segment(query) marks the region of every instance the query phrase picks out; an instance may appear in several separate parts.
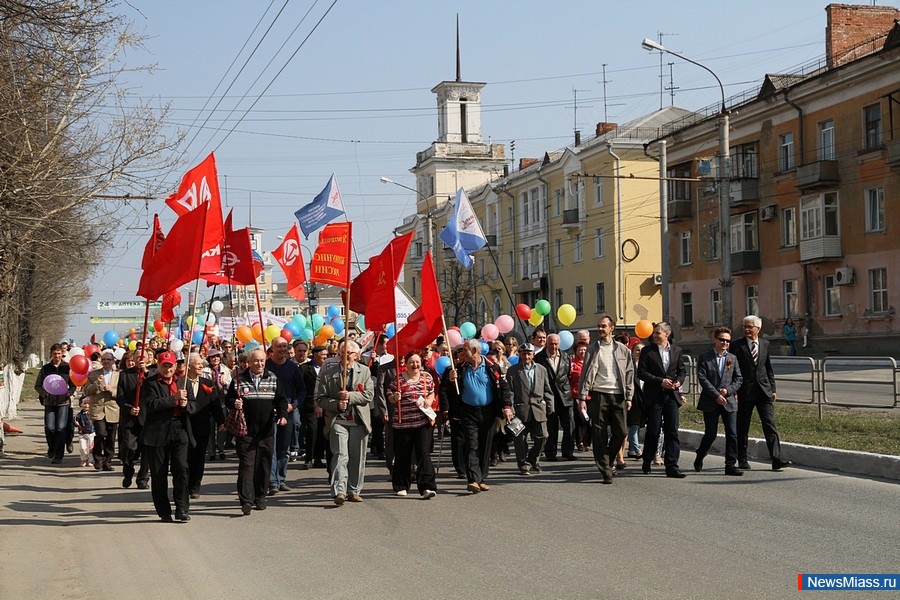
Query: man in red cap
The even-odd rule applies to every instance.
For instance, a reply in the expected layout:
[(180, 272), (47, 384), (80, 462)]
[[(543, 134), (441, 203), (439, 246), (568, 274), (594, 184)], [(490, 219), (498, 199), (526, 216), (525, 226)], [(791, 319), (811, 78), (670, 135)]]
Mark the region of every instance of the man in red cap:
[(176, 519), (182, 522), (189, 522), (188, 450), (194, 443), (188, 414), (196, 409), (196, 402), (188, 400), (188, 394), (183, 380), (175, 376), (177, 359), (175, 353), (167, 350), (157, 356), (158, 374), (143, 382), (141, 411), (146, 411), (146, 419), (141, 433), (142, 455), (149, 463), (152, 496), (155, 510), (162, 521), (173, 522), (172, 509), (168, 496), (168, 474), (171, 467)]

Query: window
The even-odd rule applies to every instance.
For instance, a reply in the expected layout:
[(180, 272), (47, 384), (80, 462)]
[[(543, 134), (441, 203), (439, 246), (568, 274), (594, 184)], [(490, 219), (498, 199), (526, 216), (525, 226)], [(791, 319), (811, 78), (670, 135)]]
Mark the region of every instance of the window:
[(723, 310), (722, 289), (713, 289), (710, 296), (711, 316), (711, 324), (721, 324), (723, 321)]
[(423, 242), (418, 240), (414, 242), (414, 251), (413, 256), (416, 258), (422, 258), (424, 254), (423, 249)]
[[(669, 201), (691, 201), (690, 181), (674, 181), (670, 179), (667, 183), (668, 188), (667, 193)], [(667, 170), (667, 178), (691, 178), (690, 165), (678, 165)]]
[[(758, 238), (757, 215), (756, 210), (741, 214), (731, 216), (731, 253), (758, 251)], [(758, 314), (750, 312), (749, 314)]]
[(259, 296), (260, 302), (266, 302), (267, 300), (268, 291), (264, 289), (260, 290), (259, 291)]
[(779, 172), (788, 172), (794, 170), (794, 135), (792, 131), (779, 136)]
[(691, 264), (691, 231), (684, 231), (679, 234), (679, 265), (687, 265)]
[(681, 292), (681, 321), (682, 327), (693, 327), (693, 314), (692, 293), (688, 292)]
[(575, 287), (575, 305), (576, 313), (580, 315), (584, 313), (583, 292), (583, 286), (580, 285)]
[(596, 313), (605, 313), (605, 284), (601, 282), (596, 284)]
[(508, 251), (508, 274), (511, 278), (515, 276), (515, 255), (513, 251)]
[(286, 310), (284, 307), (273, 307), (272, 312), (273, 316), (283, 317), (285, 316)]
[(512, 231), (514, 227), (514, 210), (513, 206), (507, 206), (506, 231)]
[(564, 303), (563, 300), (563, 291), (560, 287), (555, 290), (555, 294), (556, 302), (555, 306), (559, 307), (560, 306)]
[(792, 247), (797, 245), (796, 226), (796, 207), (789, 207), (783, 209), (781, 213), (781, 239), (782, 247)]
[(530, 190), (531, 201), (532, 221), (533, 225), (537, 226), (542, 221), (545, 211), (542, 206), (541, 197), (541, 188), (534, 188)]
[(486, 263), (485, 259), (480, 259), (479, 262), (479, 274), (482, 279), (485, 277), (486, 273)]
[(885, 227), (884, 210), (884, 190), (882, 186), (865, 190), (865, 216), (866, 222), (865, 224), (867, 232), (873, 232), (884, 231)]
[(556, 238), (554, 245), (555, 251), (554, 253), (555, 257), (555, 266), (562, 266), (562, 253), (561, 240)]
[(889, 309), (888, 298), (887, 277), (886, 268), (869, 269), (870, 306), (873, 313), (886, 313)]
[(498, 317), (503, 314), (502, 305), (500, 299), (497, 297), (495, 297), (493, 303), (493, 311), (494, 321)]
[(731, 173), (730, 175), (732, 179), (749, 178), (758, 178), (758, 155), (756, 143), (750, 143), (737, 146), (730, 149)]
[(798, 281), (795, 279), (783, 280), (784, 314), (785, 318), (795, 318), (799, 317), (799, 296)]
[(882, 135), (881, 108), (880, 104), (875, 104), (864, 108), (864, 148), (868, 150), (879, 149), (882, 145)]
[(718, 223), (710, 223), (707, 228), (708, 260), (716, 260), (720, 259), (720, 233), (719, 235), (720, 228)]
[(819, 195), (801, 198), (800, 209), (800, 241), (819, 238), (826, 236), (839, 236), (838, 203), (838, 196), (836, 192), (829, 192)]
[(266, 280), (266, 270), (264, 269), (262, 270), (261, 270), (258, 276), (258, 283), (261, 285), (265, 284)]
[(581, 262), (583, 258), (582, 253), (582, 241), (581, 234), (579, 233), (574, 235), (574, 262)]
[(745, 314), (750, 315), (756, 315), (760, 314), (759, 309), (759, 287), (755, 284), (745, 286), (745, 306), (746, 310)]
[(554, 216), (557, 217), (561, 216), (562, 212), (562, 205), (564, 194), (564, 190), (561, 188), (556, 188), (554, 196)]
[(565, 199), (565, 210), (577, 209), (583, 206), (585, 184), (584, 183), (584, 177), (577, 176), (569, 179), (567, 192)]
[(835, 140), (834, 121), (830, 119), (818, 124), (819, 143), (818, 150), (818, 160), (835, 160)]
[(600, 177), (594, 177), (594, 206), (601, 206), (603, 203), (603, 179)]
[(417, 296), (418, 295), (417, 288), (417, 278), (412, 276), (411, 281), (411, 293), (413, 297)]
[(595, 231), (595, 258), (602, 258), (604, 255), (604, 232), (603, 228), (597, 228)]
[(823, 277), (824, 295), (824, 316), (838, 316), (841, 314), (840, 301), (840, 289), (836, 286), (834, 275), (827, 275)]

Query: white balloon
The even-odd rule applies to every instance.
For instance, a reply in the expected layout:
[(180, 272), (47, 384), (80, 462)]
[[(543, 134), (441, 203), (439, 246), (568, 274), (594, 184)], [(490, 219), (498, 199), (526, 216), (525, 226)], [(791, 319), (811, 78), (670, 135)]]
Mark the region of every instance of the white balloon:
[(180, 339), (176, 339), (170, 342), (169, 349), (174, 352), (178, 352), (182, 350), (184, 346), (184, 342)]
[(214, 300), (211, 305), (211, 311), (214, 313), (221, 313), (224, 309), (224, 304), (218, 300)]
[(116, 360), (121, 360), (125, 353), (125, 349), (121, 347), (117, 347), (113, 352), (113, 354)]
[(84, 356), (84, 353), (85, 354), (83, 349), (79, 347), (73, 347), (69, 349), (68, 354), (70, 358), (77, 355)]
[(215, 325), (217, 319), (215, 314), (210, 314), (206, 320), (206, 327)]

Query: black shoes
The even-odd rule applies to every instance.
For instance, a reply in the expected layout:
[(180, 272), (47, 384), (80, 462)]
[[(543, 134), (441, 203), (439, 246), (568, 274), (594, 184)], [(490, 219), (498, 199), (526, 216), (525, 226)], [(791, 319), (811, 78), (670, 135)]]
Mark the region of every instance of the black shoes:
[(127, 476), (123, 478), (122, 487), (127, 489), (128, 487), (129, 489), (132, 484), (132, 477)]
[(574, 455), (563, 455), (562, 458), (563, 461), (576, 461), (578, 458)]
[(741, 470), (735, 467), (726, 467), (725, 470), (725, 475), (730, 476), (741, 476), (745, 473)]
[(739, 462), (738, 467), (742, 470), (746, 471), (747, 470), (752, 470), (751, 465), (746, 461), (742, 461), (744, 462)]
[(267, 494), (268, 496), (272, 496), (277, 494), (279, 490), (277, 486), (270, 486)]
[(175, 518), (179, 521), (182, 522), (187, 522), (191, 520), (191, 518), (188, 513), (182, 513), (180, 514), (176, 514)]
[(613, 481), (612, 477), (604, 474), (602, 480), (602, 484), (611, 484), (614, 482)]
[(199, 492), (191, 492), (190, 495), (190, 499), (199, 499), (200, 497), (200, 496)]
[(278, 487), (278, 490), (282, 492), (286, 492), (291, 491), (291, 488), (284, 483), (280, 483)]
[(686, 477), (684, 473), (677, 469), (669, 471), (666, 472), (666, 477), (669, 478), (673, 478), (682, 479)]
[(785, 468), (792, 466), (793, 462), (789, 460), (783, 461), (785, 460), (773, 460), (772, 465), (772, 470), (778, 472), (782, 471)]
[(266, 510), (267, 506), (265, 502), (263, 501), (257, 501), (255, 504), (255, 509), (259, 511), (263, 511)]
[(137, 488), (142, 490), (149, 489), (150, 485), (146, 482), (139, 481), (137, 484)]
[(649, 461), (644, 461), (642, 464), (642, 472), (645, 474), (650, 474), (651, 470), (651, 462)]
[(698, 472), (702, 471), (703, 467), (703, 458), (698, 455), (695, 459), (694, 463), (693, 464), (694, 470)]
[(249, 503), (245, 503), (241, 505), (242, 514), (246, 516), (246, 515), (250, 515), (252, 510), (252, 505)]
[(159, 518), (163, 522), (168, 522), (170, 523), (174, 521), (172, 515), (164, 515)]

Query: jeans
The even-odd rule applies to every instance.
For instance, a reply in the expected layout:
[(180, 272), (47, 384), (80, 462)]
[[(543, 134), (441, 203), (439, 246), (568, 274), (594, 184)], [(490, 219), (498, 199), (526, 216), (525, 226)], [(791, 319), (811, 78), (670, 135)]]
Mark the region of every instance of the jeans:
[(357, 424), (349, 424), (335, 420), (332, 424), (329, 436), (332, 458), (330, 488), (332, 497), (346, 493), (360, 494), (364, 481), (364, 477), (368, 436), (365, 427)]
[(292, 412), (287, 415), (288, 425), (291, 426), (290, 444), (289, 451), (298, 455), (299, 455), (301, 447), (301, 417), (299, 408), (295, 408)]
[(641, 454), (641, 449), (639, 439), (640, 425), (630, 425), (628, 428), (628, 452), (632, 453)]
[(293, 436), (293, 422), (289, 417), (287, 424), (282, 426), (276, 425), (275, 430), (274, 452), (272, 458), (269, 482), (269, 487), (277, 487), (285, 483), (287, 470), (287, 466), (289, 461), (289, 449), (291, 440)]
[(65, 447), (67, 439), (67, 433), (70, 414), (70, 407), (66, 405), (59, 406), (44, 406), (45, 430), (49, 456), (54, 459), (62, 459), (65, 451)]

